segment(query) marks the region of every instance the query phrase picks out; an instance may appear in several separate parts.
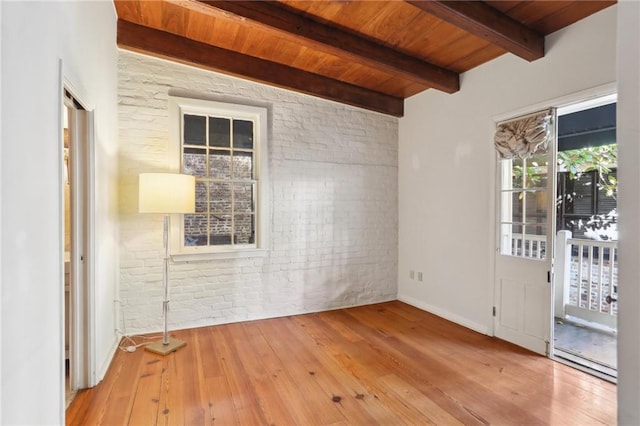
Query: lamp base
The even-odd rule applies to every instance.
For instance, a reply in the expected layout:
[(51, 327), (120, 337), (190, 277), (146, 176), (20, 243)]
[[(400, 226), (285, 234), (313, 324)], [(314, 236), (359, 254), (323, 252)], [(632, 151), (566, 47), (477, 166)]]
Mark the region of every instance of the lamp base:
[(181, 348), (186, 346), (186, 342), (179, 340), (170, 338), (169, 343), (165, 344), (162, 342), (156, 342), (148, 344), (144, 346), (145, 350), (164, 356)]

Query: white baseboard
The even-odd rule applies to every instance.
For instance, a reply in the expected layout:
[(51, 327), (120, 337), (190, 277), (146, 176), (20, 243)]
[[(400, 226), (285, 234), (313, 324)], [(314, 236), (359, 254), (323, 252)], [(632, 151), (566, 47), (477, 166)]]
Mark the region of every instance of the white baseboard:
[[(262, 313), (240, 318), (225, 318), (213, 320), (209, 318), (194, 322), (175, 324), (169, 327), (170, 331), (175, 330), (183, 330), (244, 322), (266, 320), (291, 316), (317, 313), (350, 308), (388, 302), (397, 300), (396, 296), (392, 296), (373, 301), (360, 302), (355, 304), (349, 304), (329, 306), (322, 306), (311, 308), (305, 307), (301, 308), (294, 308), (288, 311), (283, 311), (276, 313)], [(162, 330), (155, 328), (151, 329), (141, 329), (127, 330), (126, 335), (130, 336), (152, 334), (161, 334)]]
[(398, 294), (398, 300), (433, 314), (479, 333), (487, 335), (491, 335), (488, 327), (473, 321), (471, 321), (467, 318), (452, 313), (448, 311), (428, 304), (422, 301), (409, 296)]
[(92, 383), (91, 387), (97, 386), (101, 382), (105, 376), (110, 366), (118, 347), (119, 341), (119, 335), (116, 335), (111, 347), (104, 359), (101, 366), (97, 369), (95, 373), (95, 377), (92, 377)]

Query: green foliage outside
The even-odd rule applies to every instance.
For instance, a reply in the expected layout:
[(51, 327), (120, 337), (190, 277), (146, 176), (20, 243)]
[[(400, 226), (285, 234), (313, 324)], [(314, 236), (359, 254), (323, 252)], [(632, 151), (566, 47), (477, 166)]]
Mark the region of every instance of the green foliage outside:
[(594, 147), (590, 147), (572, 150), (562, 151), (558, 152), (558, 170), (569, 172), (569, 179), (578, 179), (584, 173), (592, 171), (597, 171), (598, 180), (597, 185), (599, 189), (604, 191), (606, 196), (617, 199), (618, 182), (615, 176), (611, 175), (611, 168), (617, 167), (617, 144), (613, 144)]
[(526, 171), (526, 179), (525, 188), (531, 188), (536, 187), (541, 181), (542, 174), (546, 174), (546, 164), (544, 165), (544, 169), (541, 169), (539, 163), (536, 161), (532, 161), (526, 160), (527, 167), (523, 167), (522, 165), (513, 165), (512, 172), (513, 178), (515, 182), (521, 182), (522, 178), (523, 172)]
[[(602, 146), (582, 148), (557, 152), (557, 172), (567, 172), (570, 180), (578, 179), (585, 173), (596, 171), (598, 190), (604, 191), (604, 195), (617, 200), (618, 180), (612, 173), (612, 169), (617, 167), (617, 144), (611, 144)], [(515, 188), (523, 187), (530, 189), (539, 186), (547, 173), (547, 163), (542, 156), (521, 160), (512, 160), (512, 180)], [(580, 220), (575, 224), (581, 229), (586, 229), (595, 232), (599, 239), (610, 240), (617, 240), (617, 229), (614, 225), (617, 221), (617, 208), (604, 215), (593, 215), (585, 221)], [(556, 200), (558, 207), (564, 202), (563, 196)], [(569, 199), (577, 194), (563, 194)], [(518, 197), (522, 200), (524, 192), (520, 192)]]
[[(597, 185), (599, 189), (604, 191), (606, 196), (616, 198), (617, 200), (617, 194), (618, 182), (616, 177), (611, 174), (611, 169), (617, 167), (617, 144), (611, 144), (595, 147), (589, 147), (571, 150), (561, 151), (557, 153), (558, 163), (558, 171), (563, 172), (569, 172), (569, 179), (579, 179), (583, 173), (587, 173), (593, 171), (597, 171), (598, 181)], [(546, 164), (540, 165), (538, 161), (532, 160), (526, 160), (525, 167), (519, 164), (514, 164), (512, 169), (513, 179), (518, 182), (521, 181), (523, 173), (526, 171), (526, 187), (535, 187), (541, 180), (541, 176), (547, 173)]]

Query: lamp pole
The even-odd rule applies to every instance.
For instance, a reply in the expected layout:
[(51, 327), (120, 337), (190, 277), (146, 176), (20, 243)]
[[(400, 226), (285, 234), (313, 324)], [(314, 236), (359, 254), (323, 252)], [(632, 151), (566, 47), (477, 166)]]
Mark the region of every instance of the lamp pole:
[(163, 345), (169, 345), (168, 328), (168, 316), (169, 294), (169, 251), (168, 236), (170, 225), (170, 215), (164, 215), (163, 232), (164, 261), (163, 278), (164, 291), (163, 310), (164, 325), (163, 334)]

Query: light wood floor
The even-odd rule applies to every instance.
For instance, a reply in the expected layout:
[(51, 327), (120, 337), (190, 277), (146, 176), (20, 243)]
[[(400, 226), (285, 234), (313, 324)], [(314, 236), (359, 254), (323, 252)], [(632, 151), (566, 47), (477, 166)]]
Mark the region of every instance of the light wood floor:
[(95, 388), (80, 392), (67, 411), (67, 425), (153, 425), (157, 424), (196, 425), (301, 425), (498, 424), (538, 424), (579, 425), (616, 423), (616, 389), (614, 385), (496, 339), (473, 332), (400, 302), (390, 302), (362, 307), (313, 314), (179, 331), (171, 334), (188, 342), (188, 346), (164, 358), (142, 350), (131, 353), (118, 351), (104, 380)]

